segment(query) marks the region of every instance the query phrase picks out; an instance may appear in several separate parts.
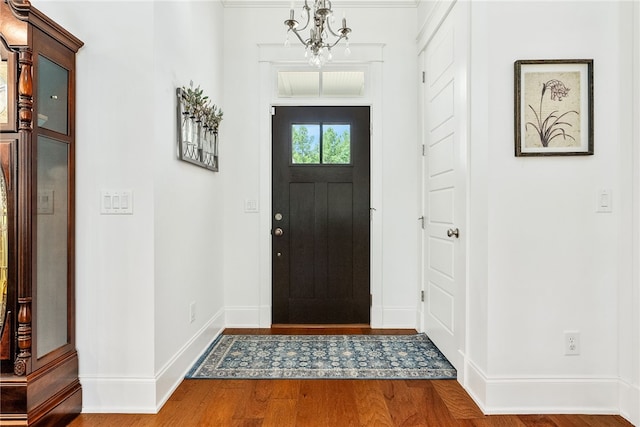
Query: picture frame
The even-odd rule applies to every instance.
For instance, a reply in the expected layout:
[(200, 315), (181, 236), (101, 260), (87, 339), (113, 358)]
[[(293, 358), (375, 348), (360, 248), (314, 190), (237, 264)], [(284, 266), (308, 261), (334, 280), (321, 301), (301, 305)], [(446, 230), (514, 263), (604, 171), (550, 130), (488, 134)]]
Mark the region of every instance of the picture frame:
[(593, 59), (571, 59), (569, 60), (517, 60), (514, 64), (515, 101), (514, 105), (515, 125), (515, 156), (573, 156), (594, 154), (593, 116)]

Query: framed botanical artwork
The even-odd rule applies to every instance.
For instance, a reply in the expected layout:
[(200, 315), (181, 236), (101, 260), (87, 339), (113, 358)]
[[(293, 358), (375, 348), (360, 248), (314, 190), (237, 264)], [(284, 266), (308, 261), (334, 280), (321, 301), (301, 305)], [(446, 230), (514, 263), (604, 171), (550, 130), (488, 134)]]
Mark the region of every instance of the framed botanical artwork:
[(514, 63), (515, 99), (515, 156), (523, 156), (593, 155), (594, 151), (593, 132), (593, 60), (589, 59), (579, 60), (519, 60)]

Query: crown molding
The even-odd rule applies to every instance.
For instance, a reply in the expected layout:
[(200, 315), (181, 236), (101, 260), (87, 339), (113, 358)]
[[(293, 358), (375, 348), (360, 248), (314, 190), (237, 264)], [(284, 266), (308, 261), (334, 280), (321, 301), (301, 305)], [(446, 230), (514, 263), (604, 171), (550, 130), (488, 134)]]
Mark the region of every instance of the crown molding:
[[(335, 5), (341, 8), (347, 7), (348, 8), (417, 8), (418, 4), (421, 0), (338, 0)], [(271, 8), (290, 8), (292, 0), (221, 0), (223, 7), (234, 8), (252, 8), (256, 7)], [(302, 0), (293, 0), (293, 3), (297, 6), (302, 4)], [(314, 0), (308, 0), (311, 2)]]

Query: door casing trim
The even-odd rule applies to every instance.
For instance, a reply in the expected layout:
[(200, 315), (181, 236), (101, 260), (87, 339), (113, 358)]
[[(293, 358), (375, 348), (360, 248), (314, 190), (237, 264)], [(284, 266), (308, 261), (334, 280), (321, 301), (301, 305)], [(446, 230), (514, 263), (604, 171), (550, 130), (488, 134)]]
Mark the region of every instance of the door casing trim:
[(383, 216), (382, 183), (382, 60), (381, 55), (368, 61), (359, 62), (359, 67), (366, 66), (370, 88), (367, 96), (360, 98), (323, 98), (321, 103), (318, 99), (297, 98), (293, 99), (278, 99), (274, 97), (274, 70), (287, 65), (296, 65), (284, 60), (260, 61), (260, 141), (259, 164), (260, 188), (259, 201), (261, 208), (260, 212), (259, 265), (259, 327), (271, 327), (272, 258), (270, 229), (271, 225), (272, 198), (271, 181), (272, 172), (271, 159), (272, 143), (271, 108), (284, 105), (314, 106), (319, 105), (354, 106), (370, 106), (371, 122), (377, 124), (371, 128), (370, 173), (370, 187), (371, 207), (374, 208), (371, 224), (370, 261), (370, 286), (373, 302), (371, 309), (371, 328), (384, 328), (383, 309), (382, 258), (382, 220)]

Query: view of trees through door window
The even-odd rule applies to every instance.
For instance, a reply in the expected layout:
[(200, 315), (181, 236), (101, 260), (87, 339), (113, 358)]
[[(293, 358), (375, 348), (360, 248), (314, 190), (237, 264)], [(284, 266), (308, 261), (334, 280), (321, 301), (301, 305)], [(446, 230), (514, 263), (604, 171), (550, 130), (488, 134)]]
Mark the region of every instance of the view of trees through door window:
[(292, 124), (292, 156), (291, 160), (293, 164), (330, 164), (335, 165), (351, 163), (351, 147), (350, 136), (351, 132), (350, 125), (346, 124), (333, 124), (316, 123), (312, 124)]

